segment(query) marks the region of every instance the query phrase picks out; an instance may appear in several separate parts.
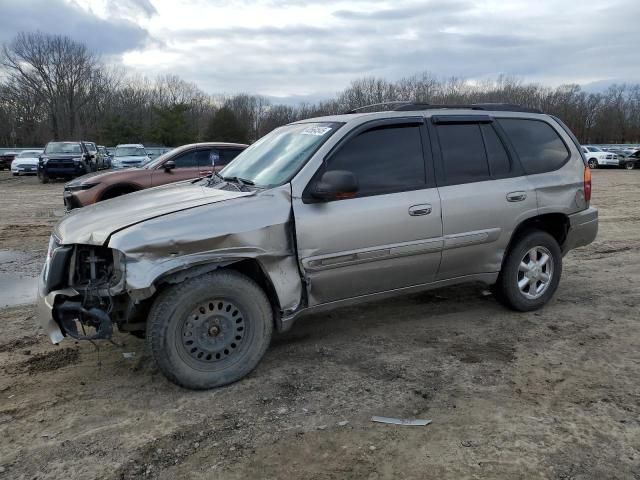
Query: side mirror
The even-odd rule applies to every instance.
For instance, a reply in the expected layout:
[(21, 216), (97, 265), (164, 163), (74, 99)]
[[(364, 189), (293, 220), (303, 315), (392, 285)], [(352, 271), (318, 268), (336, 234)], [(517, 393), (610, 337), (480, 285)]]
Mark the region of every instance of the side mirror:
[(359, 187), (356, 177), (352, 172), (344, 170), (332, 170), (324, 173), (320, 179), (313, 187), (311, 191), (311, 196), (318, 200), (327, 201), (341, 199), (353, 198), (357, 192)]
[(167, 160), (163, 165), (164, 170), (168, 172), (176, 168), (176, 165), (174, 160)]

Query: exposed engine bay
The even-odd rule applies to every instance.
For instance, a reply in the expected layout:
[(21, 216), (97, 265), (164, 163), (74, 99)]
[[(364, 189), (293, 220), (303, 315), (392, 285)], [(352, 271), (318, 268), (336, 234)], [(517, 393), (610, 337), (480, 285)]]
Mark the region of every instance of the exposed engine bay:
[[(55, 315), (64, 334), (80, 340), (109, 339), (113, 335), (113, 323), (121, 325), (129, 318), (132, 310), (131, 300), (124, 292), (124, 265), (121, 254), (116, 250), (101, 246), (75, 245), (68, 264), (67, 286), (76, 291), (78, 295), (64, 299), (55, 305)], [(48, 275), (55, 276), (56, 272), (50, 271)], [(51, 269), (57, 264), (52, 260)]]

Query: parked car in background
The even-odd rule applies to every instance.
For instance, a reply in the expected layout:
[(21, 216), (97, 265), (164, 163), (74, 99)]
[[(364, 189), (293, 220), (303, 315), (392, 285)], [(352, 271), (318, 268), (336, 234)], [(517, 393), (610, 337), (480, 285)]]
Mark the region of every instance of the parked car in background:
[(583, 145), (581, 148), (587, 160), (588, 164), (591, 169), (595, 169), (604, 166), (620, 167), (617, 154), (609, 152), (606, 152), (599, 147), (588, 145)]
[(22, 150), (15, 158), (11, 165), (11, 171), (14, 176), (17, 176), (21, 174), (30, 175), (37, 175), (38, 165), (40, 156), (43, 152), (43, 150)]
[(97, 146), (94, 142), (86, 141), (82, 141), (83, 144), (89, 154), (89, 163), (90, 171), (96, 171), (100, 169), (101, 165), (100, 166), (101, 161), (98, 153)]
[(631, 149), (620, 152), (621, 158), (619, 164), (624, 168), (630, 170), (636, 169), (640, 168), (640, 150), (636, 149)]
[(126, 168), (139, 167), (148, 162), (150, 159), (143, 145), (141, 144), (121, 144), (116, 146), (111, 161), (112, 168), (117, 169), (122, 169)]
[(171, 150), (171, 148), (167, 147), (159, 147), (155, 146), (149, 147), (150, 146), (145, 146), (145, 150), (146, 150), (148, 156), (152, 159), (154, 159), (167, 152)]
[(0, 170), (9, 170), (13, 161), (17, 154), (17, 152), (8, 150), (6, 151), (0, 152)]
[(111, 157), (105, 146), (97, 145), (99, 155), (101, 155), (105, 170), (111, 168)]
[(41, 183), (48, 183), (51, 178), (73, 178), (91, 172), (93, 163), (92, 155), (87, 148), (84, 141), (55, 141), (48, 143), (39, 158), (38, 169), (38, 177)]
[(243, 144), (223, 143), (200, 143), (182, 146), (172, 150), (139, 168), (132, 168), (101, 173), (85, 175), (65, 185), (63, 196), (65, 206), (69, 209), (81, 207), (136, 191), (165, 184), (211, 175), (214, 170), (219, 170), (226, 165), (248, 146)]
[(287, 331), (300, 316), (359, 302), (468, 282), (489, 284), (500, 302), (518, 312), (534, 311), (549, 303), (560, 283), (564, 254), (597, 238), (599, 212), (590, 206), (591, 177), (574, 134), (557, 118), (514, 106), (494, 104), (446, 107), (405, 104), (393, 111), (331, 116), (301, 121), (277, 128), (249, 147), (217, 175), (198, 181), (167, 185), (94, 205), (62, 219), (51, 234), (48, 259), (39, 282), (39, 320), (52, 342), (59, 343), (66, 336), (76, 339), (110, 339), (114, 328), (143, 335), (160, 371), (171, 381), (188, 388), (207, 389), (238, 381), (254, 369), (268, 348), (274, 331)]

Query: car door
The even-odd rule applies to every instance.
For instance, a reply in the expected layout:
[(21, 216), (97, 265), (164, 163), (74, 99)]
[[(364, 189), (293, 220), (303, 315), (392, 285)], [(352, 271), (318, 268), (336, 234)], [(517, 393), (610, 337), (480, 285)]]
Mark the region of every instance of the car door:
[[(159, 165), (153, 173), (152, 178), (152, 182), (153, 186), (161, 185), (174, 182), (201, 177), (200, 163), (202, 157), (208, 157), (209, 153), (209, 149), (192, 149), (167, 159), (162, 165)], [(164, 164), (168, 160), (173, 160), (175, 164), (175, 168), (171, 169), (165, 169)]]
[[(293, 199), (295, 230), (301, 268), (307, 282), (310, 306), (381, 292), (428, 283), (434, 280), (440, 261), (442, 242), (442, 228), (440, 216), (440, 198), (435, 187), (427, 132), (422, 116), (408, 119), (390, 119), (367, 123), (345, 137), (328, 155), (308, 185), (302, 197)], [(359, 191), (349, 198), (325, 202), (314, 201), (308, 194), (323, 173), (331, 170), (346, 170), (354, 174), (359, 184)]]
[(521, 221), (537, 214), (537, 202), (535, 189), (519, 163), (513, 150), (505, 140), (506, 136), (498, 124), (489, 116), (467, 116), (446, 115), (433, 117), (429, 123), (434, 141), (434, 152), (437, 182), (441, 200), (444, 244), (441, 263), (436, 279), (441, 280), (475, 274), (494, 273), (500, 270), (502, 259), (512, 234)]

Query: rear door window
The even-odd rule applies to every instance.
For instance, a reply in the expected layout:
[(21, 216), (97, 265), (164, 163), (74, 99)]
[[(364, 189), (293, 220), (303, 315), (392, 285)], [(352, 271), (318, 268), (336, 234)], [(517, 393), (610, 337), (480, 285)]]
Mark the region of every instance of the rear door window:
[(553, 127), (544, 121), (514, 118), (503, 118), (498, 120), (516, 151), (524, 169), (527, 174), (537, 174), (556, 170), (565, 164), (571, 154), (565, 144)]
[(221, 149), (219, 152), (219, 165), (226, 165), (238, 156), (242, 151), (241, 149)]
[(490, 173), (493, 178), (503, 178), (509, 176), (512, 170), (510, 158), (503, 144), (492, 125), (488, 124), (482, 124), (481, 127), (489, 164)]
[(490, 172), (482, 134), (479, 123), (454, 123), (452, 124), (442, 124), (435, 126), (441, 150), (445, 185), (451, 185), (482, 181), (490, 179)]

